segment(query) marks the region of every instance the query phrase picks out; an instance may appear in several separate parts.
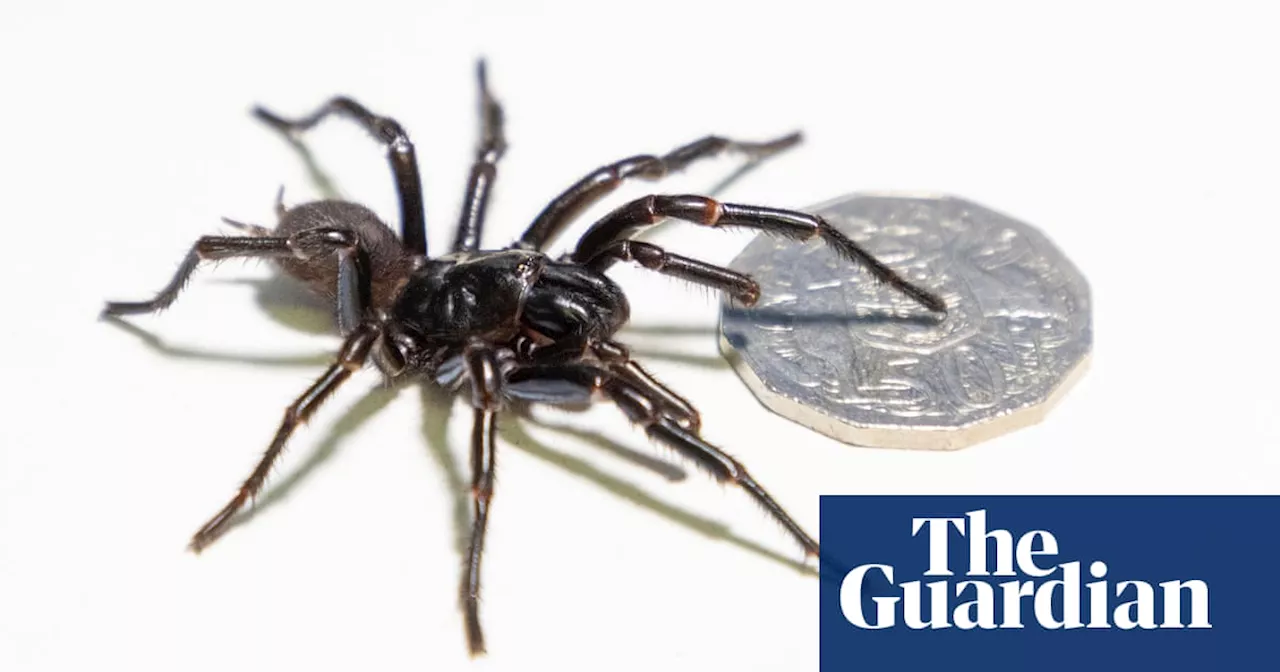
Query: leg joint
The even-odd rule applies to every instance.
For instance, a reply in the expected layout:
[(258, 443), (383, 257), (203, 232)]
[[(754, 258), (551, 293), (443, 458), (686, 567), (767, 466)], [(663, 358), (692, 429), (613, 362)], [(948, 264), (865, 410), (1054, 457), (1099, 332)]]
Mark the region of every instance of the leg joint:
[(288, 238), (288, 245), (294, 256), (300, 259), (309, 259), (339, 250), (354, 250), (359, 244), (357, 235), (351, 230), (324, 227), (301, 231)]
[(665, 265), (667, 255), (662, 249), (655, 245), (643, 242), (625, 239), (622, 243), (623, 254), (629, 260), (633, 260), (649, 270), (661, 270)]
[(491, 480), (486, 478), (472, 487), (472, 496), (476, 503), (482, 506), (488, 505), (491, 502), (493, 494), (493, 484)]
[(623, 160), (614, 164), (608, 168), (611, 178), (611, 182), (620, 182), (626, 179), (634, 177), (652, 180), (662, 179), (667, 173), (667, 167), (665, 162), (656, 156), (648, 155), (640, 155)]

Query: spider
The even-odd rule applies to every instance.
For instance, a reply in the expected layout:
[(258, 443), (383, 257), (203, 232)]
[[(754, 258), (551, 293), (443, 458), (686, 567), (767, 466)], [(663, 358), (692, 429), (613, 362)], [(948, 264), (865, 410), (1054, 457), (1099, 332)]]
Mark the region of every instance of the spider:
[(332, 364), (288, 409), (263, 457), (227, 504), (194, 534), (189, 548), (198, 554), (225, 532), (234, 515), (256, 497), (290, 436), (343, 384), (370, 361), (390, 380), (418, 380), (468, 394), (473, 411), (471, 446), (473, 520), (461, 591), (467, 642), (472, 657), (486, 652), (478, 608), (481, 560), (495, 474), (495, 429), (498, 414), (517, 402), (575, 406), (601, 398), (612, 402), (651, 439), (692, 461), (720, 481), (739, 485), (801, 545), (807, 557), (818, 555), (819, 544), (781, 507), (735, 458), (700, 437), (700, 414), (687, 400), (655, 379), (614, 336), (629, 319), (629, 300), (605, 271), (621, 261), (720, 291), (748, 306), (759, 300), (760, 287), (748, 276), (632, 239), (633, 234), (668, 217), (705, 227), (751, 229), (800, 241), (819, 239), (844, 259), (866, 266), (873, 276), (935, 312), (946, 314), (945, 303), (933, 293), (911, 284), (818, 216), (796, 211), (721, 202), (699, 195), (650, 195), (628, 202), (592, 224), (571, 252), (555, 258), (543, 252), (577, 215), (630, 179), (655, 181), (698, 160), (733, 150), (756, 162), (798, 144), (798, 132), (765, 142), (743, 142), (707, 135), (663, 155), (636, 155), (593, 170), (550, 202), (518, 240), (502, 249), (481, 249), (481, 236), (498, 163), (506, 150), (503, 109), (488, 88), (484, 58), (476, 63), (481, 133), (451, 251), (435, 258), (428, 255), (423, 196), (414, 145), (400, 122), (376, 114), (349, 97), (336, 96), (307, 116), (290, 120), (258, 106), (253, 115), (283, 134), (299, 134), (333, 115), (352, 120), (385, 146), (401, 208), (399, 237), (367, 207), (342, 200), (319, 200), (287, 208), (277, 195), (275, 229), (225, 220), (246, 235), (200, 237), (167, 285), (150, 301), (106, 303), (103, 316), (155, 313), (171, 305), (201, 262), (236, 258), (267, 258), (329, 302), (343, 342)]

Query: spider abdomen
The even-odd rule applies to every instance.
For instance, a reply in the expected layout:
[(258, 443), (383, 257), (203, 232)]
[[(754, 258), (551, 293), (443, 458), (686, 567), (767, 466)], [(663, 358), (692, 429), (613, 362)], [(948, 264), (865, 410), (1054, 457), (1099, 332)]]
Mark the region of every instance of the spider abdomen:
[[(375, 309), (387, 309), (412, 269), (414, 261), (397, 236), (374, 212), (356, 203), (334, 200), (320, 200), (299, 205), (284, 211), (273, 234), (285, 237), (312, 230), (333, 229), (351, 232), (358, 242), (362, 264), (367, 264), (370, 278), (369, 294), (371, 307)], [(330, 300), (335, 300), (338, 270), (331, 252), (309, 258), (283, 257), (276, 260), (283, 271), (309, 285), (314, 291)]]

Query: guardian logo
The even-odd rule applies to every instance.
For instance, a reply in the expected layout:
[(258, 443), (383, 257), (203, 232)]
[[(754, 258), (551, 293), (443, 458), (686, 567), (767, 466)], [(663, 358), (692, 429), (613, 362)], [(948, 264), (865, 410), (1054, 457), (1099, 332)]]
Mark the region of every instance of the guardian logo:
[(1280, 520), (1280, 497), (822, 497), (820, 535), (825, 570), (821, 586), (821, 670), (981, 670), (1154, 669), (1168, 670), (1247, 669), (1280, 665), (1266, 648), (1280, 626), (1280, 580), (1274, 578), (1280, 558), (1275, 521)]
[[(868, 622), (863, 609), (864, 588), (870, 572), (878, 572), (886, 582), (894, 582), (894, 566), (882, 564), (864, 564), (847, 573), (840, 588), (841, 609), (850, 623), (862, 629), (894, 628), (901, 612), (903, 624), (912, 629), (957, 627), (963, 629), (1023, 628), (1023, 613), (1047, 629), (1086, 627), (1081, 612), (1088, 614), (1088, 628), (1113, 628), (1122, 628), (1185, 628), (1182, 612), (1182, 592), (1187, 589), (1191, 598), (1191, 627), (1209, 628), (1209, 588), (1203, 580), (1161, 582), (1160, 596), (1149, 582), (1134, 580), (1117, 582), (1112, 591), (1106, 578), (1108, 566), (1100, 559), (1089, 564), (1088, 575), (1097, 580), (1087, 583), (1087, 607), (1082, 608), (1081, 561), (1047, 564), (1059, 553), (1057, 540), (1050, 531), (1032, 530), (1015, 539), (1010, 530), (987, 530), (986, 510), (968, 511), (963, 518), (914, 518), (911, 523), (911, 535), (927, 532), (929, 561), (926, 577), (954, 577), (949, 565), (949, 531), (954, 527), (960, 537), (968, 536), (967, 580), (909, 581), (896, 585), (897, 595), (871, 597), (876, 606), (875, 622)], [(1163, 620), (1156, 626), (1156, 601), (1163, 602)], [(1112, 608), (1111, 597), (1132, 597)], [(995, 546), (994, 568), (989, 562), (989, 544)], [(931, 618), (921, 616), (925, 600)], [(991, 579), (996, 577), (1010, 577), (995, 584)], [(952, 598), (966, 600), (953, 607)], [(997, 604), (1002, 612), (997, 623)]]

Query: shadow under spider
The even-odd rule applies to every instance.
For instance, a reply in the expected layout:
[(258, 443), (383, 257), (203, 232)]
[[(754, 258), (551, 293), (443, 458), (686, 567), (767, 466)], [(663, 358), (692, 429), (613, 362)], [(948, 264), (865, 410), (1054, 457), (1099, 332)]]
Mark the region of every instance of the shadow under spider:
[(155, 335), (123, 319), (113, 316), (104, 316), (101, 321), (110, 324), (139, 339), (150, 349), (165, 356), (210, 362), (235, 363), (259, 366), (282, 367), (324, 367), (331, 363), (334, 356), (332, 352), (326, 352), (309, 355), (259, 355), (239, 354), (202, 350), (170, 345)]
[(308, 179), (319, 193), (322, 199), (331, 200), (344, 200), (343, 195), (328, 172), (323, 169), (315, 159), (314, 155), (306, 144), (292, 135), (281, 133), (275, 134), (284, 140), (298, 156), (306, 171)]
[[(521, 423), (499, 423), (498, 433), (509, 443), (528, 453), (593, 482), (634, 504), (644, 507), (668, 520), (711, 539), (728, 542), (741, 549), (791, 568), (802, 573), (817, 576), (819, 571), (802, 561), (788, 557), (754, 542), (736, 535), (724, 524), (666, 503), (651, 496), (639, 487), (598, 470), (588, 462), (556, 450), (532, 437), (524, 429)], [(609, 440), (594, 434), (595, 439), (604, 442)]]
[[(662, 501), (637, 486), (597, 468), (589, 462), (556, 449), (526, 432), (525, 424), (537, 425), (559, 434), (571, 435), (626, 462), (645, 468), (672, 482), (683, 481), (687, 475), (683, 468), (621, 444), (599, 434), (556, 423), (550, 423), (523, 413), (506, 413), (498, 429), (504, 443), (594, 483), (610, 493), (710, 539), (727, 542), (739, 548), (804, 573), (817, 575), (817, 570), (803, 562), (734, 534), (725, 524)], [(253, 505), (236, 514), (227, 531), (247, 523), (288, 498), (303, 481), (332, 458), (343, 441), (395, 400), (407, 384), (374, 386), (340, 416), (302, 462), (279, 480), (271, 483)], [(461, 557), (466, 552), (470, 534), (470, 483), (451, 451), (447, 434), (456, 397), (433, 384), (419, 383), (423, 414), (421, 433), (430, 455), (440, 468), (453, 503), (452, 520), (455, 531), (454, 547)], [(260, 357), (201, 351), (166, 345), (151, 333), (122, 320), (109, 320), (162, 356), (202, 360), (283, 366), (323, 366), (332, 359), (332, 353), (301, 357)], [(649, 353), (660, 358), (663, 353)]]
[(643, 364), (648, 359), (658, 359), (686, 365), (712, 369), (729, 369), (730, 365), (722, 356), (708, 355), (670, 351), (661, 351), (643, 347), (634, 346), (627, 344), (628, 348), (635, 359)]
[[(682, 468), (638, 452), (600, 435), (569, 427), (545, 422), (525, 414), (507, 413), (499, 423), (498, 432), (504, 443), (589, 481), (614, 495), (710, 539), (729, 543), (741, 549), (807, 574), (818, 575), (818, 569), (735, 534), (724, 524), (660, 500), (633, 484), (602, 471), (588, 461), (562, 452), (531, 436), (524, 427), (531, 424), (578, 437), (625, 460), (648, 468), (670, 481), (685, 480), (686, 474)], [(448, 433), (456, 398), (438, 387), (421, 383), (420, 389), (423, 412), (421, 431), (428, 451), (439, 467), (452, 502), (451, 518), (454, 531), (454, 549), (462, 560), (467, 552), (471, 527), (471, 501), (470, 482), (449, 446)], [(334, 424), (329, 432), (304, 461), (284, 478), (271, 485), (253, 506), (237, 514), (227, 532), (246, 523), (285, 499), (308, 476), (332, 458), (342, 440), (353, 433), (397, 397), (404, 386), (374, 388), (345, 412)]]

